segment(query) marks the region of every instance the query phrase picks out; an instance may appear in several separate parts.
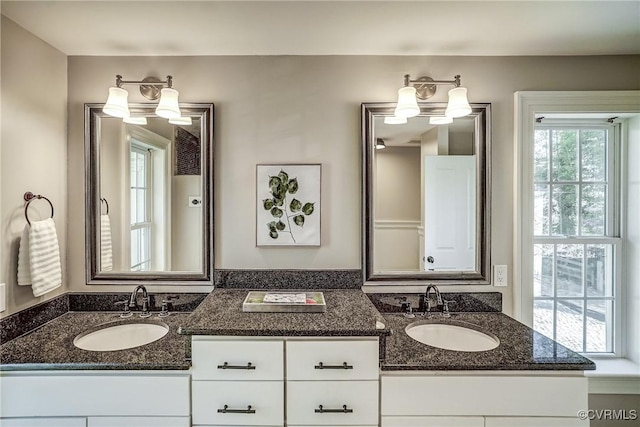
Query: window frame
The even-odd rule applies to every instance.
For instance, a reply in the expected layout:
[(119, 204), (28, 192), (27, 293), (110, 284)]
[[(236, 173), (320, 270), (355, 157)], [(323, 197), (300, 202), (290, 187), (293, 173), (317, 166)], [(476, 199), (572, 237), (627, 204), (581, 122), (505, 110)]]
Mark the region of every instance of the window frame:
[[(606, 114), (612, 117), (625, 113), (640, 114), (640, 91), (520, 91), (514, 93), (514, 186), (514, 273), (513, 277), (514, 287), (514, 317), (529, 326), (533, 324), (533, 283), (531, 279), (533, 267), (533, 186), (534, 130), (536, 117), (547, 114), (558, 113), (580, 114), (597, 113)], [(627, 353), (626, 319), (633, 302), (625, 300), (626, 291), (623, 285), (618, 294), (622, 306), (617, 315), (618, 319), (619, 345), (615, 347), (616, 353), (610, 356), (616, 358), (625, 357)], [(618, 256), (623, 276), (625, 257)], [(621, 187), (623, 200), (625, 188), (623, 180)], [(622, 153), (626, 150), (623, 139)], [(625, 218), (621, 218), (623, 227)], [(624, 229), (620, 230), (624, 238)], [(623, 283), (620, 277), (618, 283)]]
[[(145, 145), (132, 137), (129, 152), (131, 157), (131, 153), (143, 154), (145, 161), (145, 187), (134, 186), (131, 179), (129, 182), (129, 196), (132, 189), (144, 189), (145, 199), (145, 221), (141, 222), (132, 222), (130, 216), (129, 227), (130, 231), (146, 229), (148, 239), (141, 239), (147, 247), (148, 258), (131, 266), (131, 246), (129, 250), (130, 254), (129, 263), (131, 271), (150, 271), (152, 268), (152, 261), (153, 257), (151, 252), (153, 247), (153, 243), (152, 202), (151, 198), (153, 191), (152, 167), (153, 169), (152, 151), (144, 146)], [(147, 264), (147, 269), (137, 269), (141, 266)], [(129, 206), (133, 208), (130, 198)]]

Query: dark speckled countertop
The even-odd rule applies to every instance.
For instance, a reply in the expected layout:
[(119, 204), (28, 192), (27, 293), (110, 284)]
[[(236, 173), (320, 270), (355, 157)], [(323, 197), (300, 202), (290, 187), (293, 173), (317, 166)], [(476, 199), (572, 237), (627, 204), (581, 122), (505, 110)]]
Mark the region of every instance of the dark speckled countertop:
[(325, 313), (280, 313), (242, 312), (242, 304), (248, 291), (241, 289), (217, 289), (208, 296), (182, 325), (179, 332), (186, 335), (298, 336), (379, 336), (389, 334), (387, 329), (376, 329), (376, 321), (383, 321), (382, 317), (368, 298), (361, 290), (323, 290), (327, 308)]
[[(188, 317), (189, 313), (173, 313), (167, 317), (159, 318), (155, 312), (151, 318), (141, 319), (136, 315), (124, 319), (120, 318), (118, 313), (100, 312), (69, 312), (22, 336), (8, 342), (0, 346), (0, 370), (91, 370), (99, 369), (104, 370), (184, 370), (190, 368), (190, 348), (188, 338), (177, 333), (178, 328)], [(139, 323), (160, 322), (169, 326), (170, 330), (164, 337), (147, 345), (124, 350), (99, 352), (82, 350), (73, 345), (73, 339), (79, 334), (95, 326), (112, 322)]]
[[(425, 317), (418, 315), (414, 318), (407, 318), (400, 314), (385, 314), (384, 319), (387, 329), (392, 329), (393, 333), (387, 338), (384, 353), (385, 359), (382, 366), (383, 371), (412, 370), (592, 370), (596, 367), (592, 361), (570, 350), (502, 313), (453, 313), (450, 318), (443, 318), (438, 312)], [(464, 323), (475, 325), (476, 329), (492, 334), (500, 339), (500, 345), (492, 350), (476, 352), (455, 351), (442, 349), (423, 344), (409, 337), (405, 331), (406, 326), (417, 321), (423, 321), (464, 325)]]

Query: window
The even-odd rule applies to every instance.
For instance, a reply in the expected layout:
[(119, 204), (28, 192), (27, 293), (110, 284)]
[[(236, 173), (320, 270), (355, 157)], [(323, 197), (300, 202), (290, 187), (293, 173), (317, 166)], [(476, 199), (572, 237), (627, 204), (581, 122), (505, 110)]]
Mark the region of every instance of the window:
[(619, 171), (617, 159), (620, 145), (617, 128), (603, 120), (587, 122), (550, 121), (543, 120), (534, 129), (533, 160), (533, 328), (575, 351), (589, 353), (611, 353), (615, 351), (616, 313), (618, 309), (616, 287), (620, 277), (621, 240), (619, 236)]
[(152, 181), (151, 176), (151, 150), (145, 148), (137, 144), (132, 139), (130, 154), (131, 168), (130, 179), (131, 234), (130, 263), (131, 271), (149, 271), (151, 268), (151, 249), (152, 245), (151, 238), (151, 200), (152, 190), (151, 185)]

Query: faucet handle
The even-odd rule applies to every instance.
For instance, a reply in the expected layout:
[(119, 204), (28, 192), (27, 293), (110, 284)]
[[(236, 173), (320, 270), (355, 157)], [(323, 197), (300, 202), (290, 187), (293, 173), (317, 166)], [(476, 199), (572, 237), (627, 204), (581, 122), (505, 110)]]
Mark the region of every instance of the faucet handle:
[(120, 317), (124, 318), (132, 316), (133, 313), (130, 311), (129, 306), (129, 301), (127, 300), (124, 300), (115, 302), (116, 307), (117, 306), (121, 305), (123, 306), (123, 310), (121, 314), (120, 313)]
[(457, 302), (453, 300), (444, 300), (443, 298), (443, 308), (442, 313), (443, 317), (450, 317), (451, 315), (449, 309), (449, 304), (456, 304)]
[(169, 311), (169, 306), (173, 304), (170, 302), (176, 299), (179, 299), (179, 296), (175, 295), (169, 295), (164, 298), (160, 301), (162, 302), (161, 311), (159, 314), (160, 317), (164, 317), (169, 316), (170, 312)]

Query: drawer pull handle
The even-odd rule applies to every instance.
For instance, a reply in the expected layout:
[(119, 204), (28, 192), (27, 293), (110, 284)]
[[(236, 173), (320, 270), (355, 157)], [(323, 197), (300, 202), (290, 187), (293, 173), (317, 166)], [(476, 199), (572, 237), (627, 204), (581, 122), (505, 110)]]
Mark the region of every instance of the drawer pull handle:
[(353, 369), (353, 365), (348, 365), (347, 362), (343, 362), (343, 364), (341, 365), (324, 365), (323, 362), (319, 362), (319, 364), (314, 366), (315, 369), (321, 369), (319, 370), (326, 369), (345, 369), (345, 370), (349, 369)]
[(250, 362), (246, 364), (248, 365), (229, 365), (228, 362), (224, 362), (224, 364), (222, 365), (218, 365), (217, 368), (220, 369), (238, 369), (251, 370), (255, 370), (256, 368), (257, 367)]
[(250, 405), (247, 406), (247, 409), (229, 409), (228, 405), (224, 405), (223, 409), (218, 409), (217, 412), (219, 413), (223, 413), (244, 414), (255, 414), (256, 410), (251, 408), (253, 407)]
[(315, 409), (314, 412), (317, 413), (353, 413), (353, 409), (349, 409), (346, 404), (342, 406), (342, 409), (326, 409), (322, 406), (324, 405), (319, 405), (318, 409)]

